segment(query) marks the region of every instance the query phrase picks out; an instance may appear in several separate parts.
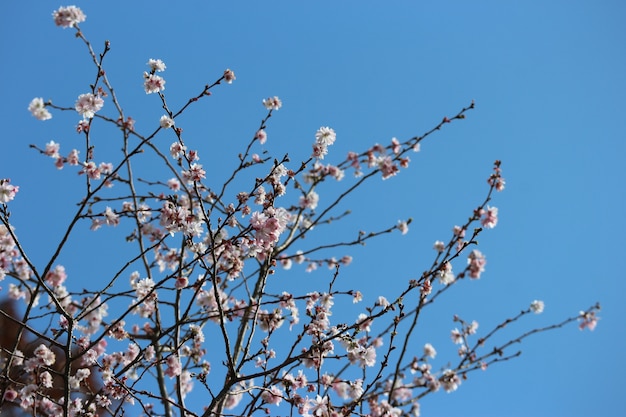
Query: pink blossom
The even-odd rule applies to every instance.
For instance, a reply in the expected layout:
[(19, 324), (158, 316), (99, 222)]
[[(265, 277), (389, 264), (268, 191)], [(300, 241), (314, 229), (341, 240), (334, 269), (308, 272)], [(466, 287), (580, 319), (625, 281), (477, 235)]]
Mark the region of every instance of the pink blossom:
[(467, 328), (466, 331), (467, 334), (471, 335), (475, 334), (477, 330), (479, 325), (478, 322), (474, 320), (470, 324)]
[(452, 271), (452, 267), (450, 263), (446, 262), (443, 269), (439, 270), (439, 272), (438, 277), (440, 282), (444, 285), (448, 285), (455, 281), (455, 276), (453, 272)]
[(470, 278), (475, 279), (479, 279), (481, 274), (485, 270), (486, 260), (485, 256), (478, 250), (473, 250), (468, 256), (468, 264), (469, 274)]
[(282, 106), (282, 102), (277, 96), (273, 96), (263, 100), (262, 102), (266, 109), (271, 110), (279, 110)]
[(53, 12), (53, 17), (56, 25), (64, 28), (73, 27), (82, 22), (86, 20), (86, 16), (81, 9), (75, 6), (68, 6), (66, 7), (61, 7), (57, 10)]
[(365, 347), (358, 345), (352, 349), (348, 350), (348, 358), (350, 363), (354, 364), (358, 361), (361, 368), (370, 367), (374, 366), (376, 363), (376, 352), (373, 346)]
[(199, 160), (200, 158), (197, 150), (189, 150), (187, 154), (187, 156), (190, 162), (193, 162)]
[(45, 277), (45, 281), (49, 284), (54, 287), (61, 285), (65, 281), (67, 277), (65, 269), (62, 265), (57, 265), (54, 269), (48, 272)]
[(47, 371), (43, 371), (39, 376), (40, 382), (43, 387), (50, 388), (52, 387), (52, 377), (50, 373)]
[(391, 148), (393, 153), (395, 154), (399, 154), (401, 150), (401, 145), (397, 138), (393, 137), (391, 140)]
[(102, 174), (106, 175), (110, 174), (113, 170), (113, 165), (110, 163), (105, 163), (103, 162), (98, 165), (98, 169), (100, 170)]
[(498, 219), (498, 208), (494, 207), (487, 206), (487, 210), (481, 210), (481, 214), (482, 216), (481, 223), (484, 227), (489, 228), (493, 228), (497, 225)]
[(283, 393), (280, 389), (275, 386), (271, 386), (268, 390), (264, 390), (262, 394), (261, 393), (261, 398), (268, 404), (279, 405), (282, 401), (283, 397)]
[(70, 153), (67, 158), (67, 161), (69, 164), (74, 166), (79, 164), (79, 156), (78, 158), (79, 151), (75, 149), (73, 149)]
[(533, 313), (538, 314), (542, 313), (544, 309), (544, 302), (539, 300), (534, 300), (530, 305), (530, 309)]
[(430, 357), (431, 358), (435, 358), (437, 353), (435, 349), (430, 343), (426, 343), (424, 346), (424, 356)]
[(101, 177), (101, 172), (100, 170), (93, 161), (88, 161), (90, 162), (84, 163), (83, 169), (78, 173), (81, 174), (86, 173), (89, 178), (93, 180), (99, 180)]
[(172, 378), (181, 374), (182, 370), (182, 366), (178, 357), (178, 356), (174, 355), (170, 355), (167, 359), (166, 364), (167, 362), (167, 367), (165, 371), (165, 374), (171, 378)]
[(18, 397), (18, 392), (10, 388), (7, 388), (5, 392), (3, 397), (4, 401), (15, 402)]
[(299, 204), (300, 208), (305, 209), (309, 209), (313, 210), (317, 207), (319, 199), (319, 195), (314, 191), (310, 191), (306, 196), (301, 196), (299, 202)]
[(119, 215), (116, 214), (110, 207), (106, 207), (104, 215), (104, 223), (108, 226), (117, 226), (119, 223)]
[(264, 144), (266, 142), (267, 138), (267, 133), (262, 129), (261, 129), (257, 131), (254, 138), (258, 140), (260, 144)]
[(188, 184), (192, 184), (194, 182), (198, 182), (205, 178), (206, 178), (206, 171), (203, 169), (201, 164), (192, 163), (189, 170), (182, 171), (182, 177), (186, 180)]
[(41, 363), (47, 366), (51, 366), (55, 363), (56, 357), (54, 353), (48, 347), (43, 344), (41, 344), (35, 349), (34, 353), (35, 357), (39, 359), (40, 363)]
[(45, 105), (42, 98), (35, 98), (29, 103), (28, 109), (35, 118), (42, 121), (44, 120), (48, 120), (52, 118), (52, 116), (49, 111), (45, 107)]
[(329, 146), (335, 142), (336, 138), (336, 133), (332, 128), (328, 127), (320, 127), (317, 131), (315, 135), (316, 143), (320, 145)]
[(182, 157), (184, 154), (187, 148), (179, 142), (175, 142), (170, 145), (170, 154), (173, 158), (177, 159)]
[(148, 59), (150, 60), (146, 63), (151, 69), (154, 72), (162, 72), (166, 69), (166, 65), (164, 63), (161, 59)]
[(586, 328), (593, 331), (597, 325), (598, 318), (595, 311), (585, 312), (581, 311), (579, 318), (580, 323), (579, 324), (579, 330), (583, 330)]
[(310, 410), (313, 416), (320, 417), (330, 416), (329, 398), (326, 396), (322, 397), (318, 394), (312, 402), (312, 406)]
[(455, 329), (451, 331), (451, 337), (452, 341), (456, 344), (459, 344), (463, 343), (463, 336), (461, 332), (456, 328)]
[(0, 179), (0, 203), (5, 204), (14, 199), (15, 196), (19, 190), (18, 186), (11, 185), (9, 179)]
[(275, 217), (270, 217), (263, 213), (258, 212), (254, 212), (251, 217), (250, 222), (252, 228), (257, 232), (255, 237), (258, 243), (265, 249), (269, 249), (274, 243), (278, 241), (279, 237), (286, 225), (283, 212), (274, 213), (279, 215)]
[(164, 90), (166, 81), (161, 77), (157, 75), (145, 72), (144, 73), (144, 89), (147, 94), (157, 93)]
[(399, 171), (397, 166), (389, 156), (384, 156), (377, 159), (377, 164), (382, 174), (384, 180), (396, 175)]
[(397, 227), (398, 229), (401, 233), (403, 235), (407, 234), (409, 230), (408, 223), (407, 221), (398, 221)]
[(433, 246), (433, 247), (438, 253), (442, 253), (445, 249), (445, 243), (441, 241), (436, 241)]
[(90, 119), (94, 117), (95, 113), (103, 107), (104, 101), (101, 97), (90, 93), (86, 94), (81, 94), (78, 98), (75, 104), (75, 108), (78, 113), (82, 115), (84, 119)]
[(88, 133), (90, 128), (90, 121), (88, 120), (83, 119), (79, 121), (76, 128), (77, 133), (79, 133), (83, 132)]
[(160, 117), (160, 126), (165, 129), (166, 129), (170, 128), (174, 126), (174, 120), (169, 117), (170, 116), (164, 115)]
[(231, 83), (236, 79), (235, 75), (233, 71), (229, 69), (226, 69), (224, 72), (223, 76), (225, 81), (229, 84), (233, 84)]
[(461, 380), (455, 372), (451, 370), (445, 370), (439, 380), (446, 392), (451, 392), (456, 390), (461, 383)]
[(358, 317), (356, 321), (359, 330), (369, 332), (371, 329), (372, 320), (368, 318), (367, 314), (361, 313)]
[(314, 158), (321, 159), (319, 160), (324, 159), (324, 157), (328, 152), (327, 146), (323, 144), (318, 143), (314, 143), (313, 145), (313, 149), (312, 156)]
[(453, 230), (453, 234), (457, 237), (461, 239), (465, 237), (465, 229), (459, 226), (454, 226)]

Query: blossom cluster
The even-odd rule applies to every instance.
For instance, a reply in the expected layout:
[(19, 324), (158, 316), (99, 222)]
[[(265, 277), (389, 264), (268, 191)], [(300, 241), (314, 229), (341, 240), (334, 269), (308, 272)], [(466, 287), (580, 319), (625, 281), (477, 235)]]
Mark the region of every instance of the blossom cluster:
[[(28, 335), (1, 349), (0, 358), (7, 377), (2, 402), (29, 414), (86, 416), (127, 414), (139, 410), (147, 415), (279, 415), (289, 406), (293, 415), (324, 417), (355, 414), (371, 417), (420, 415), (420, 397), (439, 391), (457, 391), (471, 369), (486, 369), (490, 356), (502, 353), (496, 349), (480, 355), (483, 339), (470, 343), (479, 330), (477, 321), (466, 322), (456, 316), (450, 338), (458, 347), (459, 365), (433, 366), (442, 359), (433, 345), (411, 339), (422, 309), (462, 278), (479, 279), (486, 269), (486, 255), (473, 247), (477, 234), (498, 224), (498, 208), (488, 205), (493, 190), (502, 191), (505, 184), (498, 160), (488, 181), (488, 195), (465, 224), (453, 228), (450, 241), (435, 241), (432, 266), (392, 298), (363, 293), (338, 276), (352, 261), (350, 254), (333, 256), (330, 249), (364, 245), (367, 240), (396, 230), (407, 235), (411, 219), (399, 221), (380, 231), (358, 231), (353, 239), (343, 239), (331, 224), (342, 218), (334, 210), (343, 198), (370, 178), (390, 179), (410, 164), (409, 151), (419, 151), (424, 136), (373, 145), (347, 154), (343, 161), (333, 162), (328, 148), (337, 141), (335, 129), (325, 125), (316, 130), (311, 150), (304, 162), (271, 158), (261, 146), (267, 142), (268, 119), (283, 106), (277, 95), (262, 100), (266, 115), (229, 173), (215, 171), (211, 158), (223, 155), (202, 152), (184, 130), (185, 119), (178, 116), (216, 89), (237, 79), (228, 68), (179, 110), (170, 108), (165, 94), (164, 61), (150, 58), (143, 76), (143, 91), (155, 98), (164, 111), (153, 116), (151, 134), (136, 132), (134, 119), (123, 113), (103, 70), (104, 53), (97, 65), (97, 83), (68, 107), (60, 107), (36, 97), (27, 108), (38, 121), (52, 118), (50, 110), (77, 112), (82, 118), (75, 127), (87, 145), (61, 154), (61, 144), (51, 139), (42, 148), (32, 146), (59, 168), (76, 165), (86, 191), (59, 251), (82, 220), (94, 231), (107, 226), (131, 248), (123, 261), (93, 269), (90, 280), (82, 282), (72, 273), (72, 265), (57, 263), (57, 253), (41, 271), (27, 259), (8, 220), (7, 207), (20, 188), (0, 179), (0, 280), (10, 281), (6, 293), (12, 299), (28, 303), (28, 330), (41, 325), (51, 332)], [(95, 162), (101, 139), (91, 129), (109, 122), (122, 134), (122, 152), (114, 162)], [(57, 26), (77, 28), (86, 16), (75, 5), (58, 9), (53, 15)], [(301, 268), (309, 274), (324, 266), (330, 268), (299, 281), (287, 281), (285, 270)], [(598, 319), (594, 309), (579, 314), (579, 328), (594, 330)], [(136, 175), (134, 161), (141, 154), (158, 168)], [(535, 299), (521, 315), (541, 314), (545, 304)], [(338, 198), (324, 193), (325, 180), (341, 191)], [(202, 411), (192, 411), (188, 397), (202, 398)], [(438, 125), (463, 118), (465, 110)], [(317, 231), (325, 241), (306, 239)], [(106, 112), (119, 112), (114, 116), (100, 114), (107, 99)], [(316, 280), (329, 277), (322, 290)], [(345, 178), (351, 169), (355, 178)], [(317, 289), (302, 289), (312, 283)]]
[(48, 120), (52, 118), (51, 113), (46, 109), (45, 104), (42, 98), (35, 98), (29, 103), (28, 109), (34, 117), (40, 120)]
[(64, 28), (73, 27), (82, 22), (86, 21), (86, 16), (81, 9), (75, 6), (68, 6), (66, 7), (61, 7), (57, 10), (53, 12), (53, 18), (57, 26)]

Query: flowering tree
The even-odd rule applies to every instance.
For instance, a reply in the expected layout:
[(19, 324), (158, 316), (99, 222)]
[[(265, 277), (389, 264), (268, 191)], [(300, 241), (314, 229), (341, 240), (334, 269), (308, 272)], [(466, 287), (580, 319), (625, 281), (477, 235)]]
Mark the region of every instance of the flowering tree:
[[(179, 116), (237, 78), (229, 68), (180, 107), (170, 106), (164, 93), (166, 64), (150, 58), (143, 76), (143, 93), (153, 95), (165, 111), (148, 132), (137, 132), (134, 119), (126, 115), (104, 68), (110, 45), (97, 53), (78, 25), (86, 19), (82, 11), (70, 5), (52, 13), (57, 26), (73, 29), (94, 63), (94, 81), (71, 107), (36, 98), (27, 107), (36, 119), (46, 121), (56, 112), (78, 112), (77, 132), (84, 142), (83, 147), (63, 154), (59, 142), (30, 146), (62, 169), (74, 169), (83, 177), (82, 196), (61, 240), (48, 261), (40, 266), (31, 261), (10, 220), (10, 205), (20, 189), (8, 179), (0, 180), (0, 278), (7, 282), (0, 311), (2, 372), (0, 378), (2, 411), (13, 415), (72, 416), (84, 415), (215, 416), (270, 414), (314, 416), (419, 416), (419, 399), (438, 391), (454, 392), (469, 373), (520, 355), (514, 347), (528, 336), (578, 321), (580, 329), (595, 329), (599, 304), (551, 326), (514, 334), (507, 343), (495, 343), (493, 336), (529, 315), (543, 312), (544, 304), (538, 300), (479, 336), (477, 323), (455, 316), (450, 342), (458, 345), (458, 356), (437, 364), (435, 346), (426, 342), (416, 353), (417, 330), (422, 311), (452, 289), (460, 280), (478, 280), (485, 269), (485, 257), (477, 248), (477, 236), (498, 224), (498, 209), (490, 204), (493, 194), (505, 188), (500, 161), (496, 161), (486, 183), (485, 194), (463, 223), (454, 227), (448, 241), (435, 241), (432, 264), (419, 276), (406, 279), (406, 286), (392, 298), (378, 297), (353, 316), (341, 305), (366, 303), (359, 289), (340, 290), (340, 271), (352, 261), (349, 255), (331, 256), (334, 250), (355, 246), (389, 233), (408, 233), (410, 218), (373, 232), (360, 232), (350, 239), (326, 236), (324, 243), (308, 243), (320, 229), (345, 217), (336, 207), (374, 179), (389, 179), (409, 167), (409, 153), (419, 151), (420, 143), (450, 123), (464, 120), (473, 103), (418, 136), (352, 152), (332, 165), (324, 162), (337, 136), (331, 127), (321, 127), (313, 136), (310, 158), (294, 162), (286, 155), (273, 157), (257, 150), (266, 142), (269, 119), (283, 106), (278, 96), (262, 100), (265, 113), (227, 180), (216, 185), (178, 122)], [(116, 272), (89, 283), (73, 284), (59, 260), (85, 221), (94, 230), (116, 227), (126, 248), (127, 258), (115, 260)], [(327, 265), (329, 279), (314, 292), (286, 292), (275, 278), (291, 268), (312, 271)], [(100, 159), (98, 129), (114, 125), (121, 151), (113, 162)], [(336, 182), (342, 191), (326, 200), (318, 194), (327, 182)], [(137, 173), (139, 154), (160, 170)]]

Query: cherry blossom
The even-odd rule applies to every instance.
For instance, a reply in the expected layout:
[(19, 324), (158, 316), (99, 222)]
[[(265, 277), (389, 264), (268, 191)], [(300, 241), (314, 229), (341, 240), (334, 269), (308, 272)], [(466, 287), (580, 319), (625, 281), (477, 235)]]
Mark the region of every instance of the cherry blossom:
[(101, 97), (90, 93), (85, 94), (80, 94), (75, 104), (75, 108), (78, 113), (82, 115), (84, 119), (90, 119), (94, 117), (95, 113), (103, 107), (104, 101)]
[(224, 72), (223, 76), (225, 81), (229, 84), (233, 84), (231, 83), (236, 79), (235, 75), (233, 71), (229, 69), (226, 69)]
[(160, 125), (161, 127), (166, 129), (170, 128), (174, 126), (174, 120), (169, 117), (170, 116), (164, 115), (160, 117)]
[(468, 260), (468, 264), (469, 274), (470, 278), (475, 279), (480, 279), (481, 273), (485, 271), (486, 260), (484, 255), (480, 251), (476, 249), (469, 253)]
[(39, 360), (42, 365), (50, 366), (54, 364), (56, 360), (56, 355), (48, 347), (43, 344), (41, 344), (35, 349), (34, 353), (35, 357)]
[(426, 356), (434, 359), (435, 358), (437, 353), (435, 349), (430, 343), (426, 343), (424, 346), (424, 355)]
[(144, 89), (147, 94), (158, 93), (164, 90), (166, 81), (161, 77), (157, 75), (150, 73), (144, 72)]
[(162, 60), (158, 59), (148, 59), (150, 60), (146, 63), (151, 69), (154, 72), (162, 72), (166, 69), (166, 65), (165, 64)]
[(440, 381), (443, 387), (446, 392), (451, 392), (456, 390), (461, 383), (461, 379), (458, 376), (454, 371), (447, 369), (449, 370), (445, 370), (440, 378)]
[(539, 300), (534, 300), (530, 305), (530, 309), (533, 313), (538, 314), (542, 313), (544, 309), (544, 302)]
[(182, 366), (178, 356), (174, 355), (170, 355), (167, 359), (166, 364), (167, 362), (167, 367), (165, 371), (165, 374), (171, 378), (181, 375), (182, 370)]
[(451, 337), (452, 341), (456, 344), (459, 344), (463, 343), (463, 336), (461, 332), (456, 328), (455, 329), (451, 331)]
[(597, 325), (599, 319), (594, 311), (587, 312), (581, 311), (579, 318), (580, 323), (579, 324), (579, 330), (589, 329), (591, 331), (593, 331)]
[(317, 207), (319, 199), (319, 195), (314, 191), (310, 191), (306, 196), (301, 196), (299, 202), (299, 206), (304, 209), (309, 209), (313, 210)]
[(336, 139), (336, 135), (335, 131), (331, 128), (327, 127), (320, 127), (315, 135), (316, 142), (321, 145), (329, 146), (333, 144)]
[(56, 25), (64, 28), (73, 27), (82, 22), (86, 20), (86, 16), (81, 9), (75, 6), (69, 6), (65, 7), (61, 7), (53, 13), (53, 17)]
[(201, 164), (191, 163), (189, 170), (182, 171), (182, 175), (185, 180), (189, 184), (200, 181), (206, 177), (206, 171), (203, 169)]
[(484, 227), (489, 228), (493, 228), (497, 225), (498, 219), (498, 208), (494, 207), (487, 206), (487, 210), (482, 210), (481, 213), (482, 216), (481, 223)]
[(263, 391), (261, 397), (265, 402), (269, 404), (278, 405), (282, 402), (283, 398), (283, 393), (278, 387), (274, 386), (270, 386), (268, 390)]
[(261, 145), (265, 144), (265, 143), (267, 139), (267, 133), (262, 129), (261, 129), (257, 131), (255, 135), (255, 139), (257, 139)]
[(440, 241), (435, 241), (433, 247), (438, 253), (442, 253), (445, 249), (446, 246), (444, 242)]
[(44, 102), (42, 98), (35, 98), (29, 103), (28, 109), (35, 118), (42, 121), (51, 119), (52, 117), (51, 113), (46, 109)]
[(62, 265), (57, 265), (56, 267), (48, 272), (45, 277), (45, 281), (52, 286), (56, 287), (63, 284), (67, 277), (65, 269)]
[(277, 96), (273, 96), (263, 100), (262, 102), (266, 109), (271, 110), (279, 110), (282, 106), (282, 102)]
[(16, 195), (19, 190), (18, 186), (11, 185), (9, 179), (0, 179), (0, 203), (5, 204), (14, 199)]
[(409, 230), (408, 223), (407, 221), (398, 221), (397, 226), (398, 229), (401, 233), (403, 235), (407, 234)]
[(452, 265), (448, 262), (447, 261), (444, 265), (443, 269), (440, 270), (438, 274), (439, 281), (444, 285), (448, 285), (455, 281), (455, 276), (453, 272), (452, 271)]
[[(487, 196), (463, 226), (455, 226), (450, 242), (436, 241), (428, 258), (419, 261), (426, 269), (397, 280), (402, 289), (388, 298), (378, 294), (364, 294), (340, 275), (353, 258), (334, 250), (364, 244), (368, 239), (397, 230), (406, 235), (411, 219), (392, 222), (374, 231), (345, 236), (333, 223), (342, 219), (339, 203), (365, 181), (391, 178), (409, 166), (408, 150), (418, 151), (421, 140), (443, 127), (438, 123), (427, 135), (363, 145), (335, 163), (323, 162), (337, 138), (334, 128), (319, 126), (302, 160), (294, 160), (295, 148), (276, 156), (254, 144), (265, 145), (270, 122), (283, 103), (276, 95), (261, 101), (268, 112), (254, 126), (231, 171), (219, 171), (213, 161), (223, 157), (218, 145), (230, 146), (230, 141), (213, 141), (210, 147), (176, 125), (187, 109), (237, 79), (231, 69), (219, 73), (180, 106), (163, 97), (165, 62), (150, 58), (143, 73), (145, 94), (159, 94), (162, 113), (153, 114), (151, 133), (135, 131), (135, 120), (122, 114), (104, 56), (111, 51), (109, 42), (98, 52), (81, 32), (76, 32), (96, 63), (95, 82), (73, 105), (83, 119), (73, 128), (81, 134), (75, 148), (64, 158), (59, 143), (49, 139), (39, 153), (54, 159), (55, 167), (78, 166), (83, 197), (60, 249), (84, 220), (93, 230), (111, 225), (134, 251), (124, 263), (113, 262), (114, 276), (99, 268), (84, 283), (56, 262), (73, 258), (57, 252), (39, 276), (8, 222), (8, 207), (0, 206), (0, 280), (6, 280), (6, 297), (28, 303), (28, 350), (19, 344), (3, 349), (1, 361), (15, 367), (5, 385), (3, 399), (30, 414), (91, 416), (140, 411), (147, 415), (191, 414), (208, 415), (278, 414), (287, 406), (305, 416), (334, 417), (350, 413), (373, 417), (419, 415), (418, 399), (441, 388), (454, 392), (470, 370), (486, 367), (501, 351), (481, 350), (481, 340), (470, 344), (479, 324), (455, 317), (456, 328), (449, 333), (461, 362), (439, 357), (432, 343), (415, 344), (425, 334), (408, 330), (424, 308), (459, 278), (480, 278), (487, 259), (478, 249), (470, 250), (478, 234), (497, 225), (498, 209), (485, 204), (506, 185), (496, 160), (485, 191)], [(53, 13), (57, 26), (75, 27), (86, 18), (80, 9), (69, 5)], [(100, 126), (108, 124), (123, 138), (123, 152), (113, 163), (97, 162), (119, 147), (100, 134)], [(27, 109), (39, 121), (51, 118), (50, 109), (69, 110), (39, 97), (32, 100)], [(580, 329), (594, 329), (598, 320), (594, 309), (578, 315)], [(19, 189), (0, 179), (0, 204), (12, 200)], [(298, 282), (288, 283), (281, 268), (316, 272)], [(117, 116), (95, 116), (103, 107), (107, 91)], [(534, 300), (522, 315), (543, 311), (543, 302)], [(323, 229), (328, 243), (304, 238)], [(190, 410), (206, 392), (213, 392), (199, 410)], [(198, 397), (184, 405), (183, 399), (192, 394), (195, 384), (200, 386)], [(155, 133), (162, 129), (174, 129), (160, 135), (174, 135), (171, 145)], [(130, 273), (129, 280), (117, 279), (130, 267), (142, 270)], [(443, 121), (449, 124), (464, 117), (464, 111)], [(207, 148), (210, 152), (200, 165), (199, 149)], [(359, 179), (343, 179), (350, 168)], [(334, 188), (330, 195), (321, 194), (327, 184)], [(71, 372), (63, 376), (64, 364), (71, 365)], [(474, 230), (471, 239), (464, 241), (467, 230)], [(278, 346), (291, 334), (295, 340)], [(123, 191), (103, 189), (114, 184)], [(146, 163), (130, 163), (145, 156)], [(47, 301), (38, 305), (41, 294)]]
[(399, 168), (397, 166), (393, 161), (390, 156), (382, 156), (376, 159), (376, 163), (382, 174), (383, 181), (388, 178), (394, 176), (399, 172)]
[(170, 155), (175, 159), (181, 158), (184, 154), (187, 148), (179, 142), (175, 142), (170, 145)]

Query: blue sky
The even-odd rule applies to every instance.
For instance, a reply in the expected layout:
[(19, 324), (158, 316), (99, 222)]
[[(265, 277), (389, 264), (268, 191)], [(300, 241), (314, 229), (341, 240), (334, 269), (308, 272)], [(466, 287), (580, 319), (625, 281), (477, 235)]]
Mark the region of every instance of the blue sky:
[[(353, 198), (353, 213), (338, 230), (379, 229), (413, 216), (410, 233), (349, 250), (355, 262), (341, 273), (347, 287), (357, 281), (368, 298), (418, 275), (432, 263), (432, 242), (447, 239), (452, 225), (462, 223), (483, 197), (493, 161), (501, 158), (507, 187), (492, 203), (500, 209), (500, 224), (479, 239), (489, 264), (481, 281), (465, 283), (426, 316), (423, 336), (442, 352), (453, 347), (448, 337), (454, 313), (479, 322), (484, 331), (538, 299), (546, 301), (546, 313), (529, 318), (519, 329), (545, 325), (572, 315), (598, 301), (604, 306), (595, 332), (580, 332), (573, 326), (535, 337), (522, 345), (523, 357), (471, 376), (454, 394), (438, 393), (422, 400), (424, 416), (618, 416), (626, 405), (621, 389), (626, 363), (624, 249), (626, 104), (625, 4), (618, 2), (553, 1), (549, 2), (391, 2), (240, 3), (84, 2), (75, 2), (88, 16), (81, 28), (97, 49), (108, 39), (113, 47), (105, 65), (127, 114), (137, 119), (137, 130), (147, 129), (162, 113), (156, 97), (143, 94), (141, 75), (149, 58), (161, 58), (167, 64), (165, 92), (169, 102), (181, 104), (231, 67), (238, 78), (232, 85), (219, 87), (206, 105), (180, 122), (211, 162), (215, 182), (220, 180), (264, 114), (260, 99), (277, 94), (285, 105), (269, 121), (267, 151), (277, 154), (289, 152), (295, 162), (307, 157), (316, 128), (331, 125), (339, 135), (328, 161), (340, 161), (347, 151), (420, 134), (475, 100), (477, 108), (424, 142), (409, 170), (384, 182), (375, 181)], [(51, 100), (60, 105), (71, 105), (95, 78), (84, 48), (70, 29), (55, 28), (50, 15), (57, 3), (12, 1), (5, 4), (5, 22), (0, 28), (0, 112), (3, 122), (3, 160), (0, 177), (9, 177), (22, 189), (11, 206), (18, 233), (37, 262), (44, 262), (59, 234), (71, 200), (62, 181), (77, 182), (70, 169), (58, 173), (51, 163), (27, 148), (32, 143), (42, 146), (51, 139), (70, 150), (76, 116), (60, 115), (42, 124), (25, 110), (33, 96)], [(108, 233), (82, 234), (96, 250), (109, 253)], [(324, 275), (293, 275), (313, 285)], [(89, 266), (69, 256), (75, 272)]]

